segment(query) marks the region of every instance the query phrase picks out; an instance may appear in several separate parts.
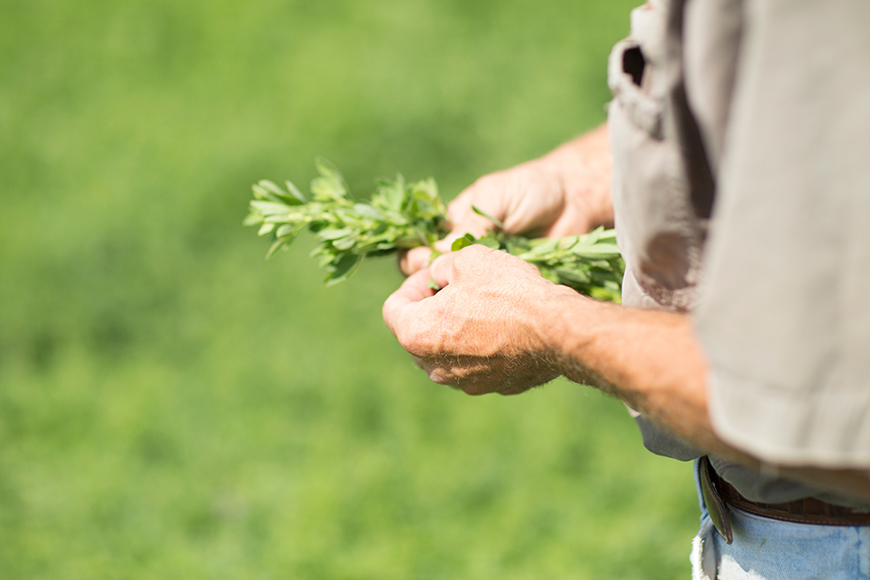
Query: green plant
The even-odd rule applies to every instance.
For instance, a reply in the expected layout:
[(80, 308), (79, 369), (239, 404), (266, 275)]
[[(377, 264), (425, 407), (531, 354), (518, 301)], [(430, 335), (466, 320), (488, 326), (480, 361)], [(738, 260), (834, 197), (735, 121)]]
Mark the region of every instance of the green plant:
[[(320, 175), (311, 182), (312, 200), (308, 200), (293, 183), (286, 181), (286, 190), (264, 179), (253, 186), (254, 199), (250, 203), (250, 212), (244, 223), (259, 226), (259, 235), (274, 238), (266, 258), (288, 245), (306, 228), (317, 236), (319, 243), (312, 254), (327, 272), (326, 286), (343, 281), (352, 274), (365, 257), (380, 256), (425, 245), (430, 247), (436, 256), (435, 244), (449, 232), (445, 206), (433, 179), (408, 184), (401, 175), (392, 180), (381, 179), (367, 202), (353, 202), (346, 184), (338, 170), (326, 161), (318, 160), (317, 168)], [(567, 285), (579, 292), (599, 299), (618, 301), (624, 265), (615, 242), (615, 231), (599, 228), (589, 234), (550, 239), (505, 234), (499, 221), (474, 208), (477, 212), (491, 220), (495, 229), (478, 238), (468, 234), (454, 242), (452, 249), (457, 250), (474, 243), (508, 252), (538, 267), (544, 277), (556, 283)]]

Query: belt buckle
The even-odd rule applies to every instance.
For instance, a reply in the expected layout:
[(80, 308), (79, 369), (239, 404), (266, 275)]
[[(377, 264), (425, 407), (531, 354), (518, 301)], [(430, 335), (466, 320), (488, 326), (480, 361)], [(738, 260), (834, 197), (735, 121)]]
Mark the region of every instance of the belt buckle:
[(699, 473), (702, 495), (710, 518), (715, 527), (725, 541), (729, 546), (733, 541), (733, 534), (730, 522), (727, 515), (727, 508), (712, 480), (711, 475), (712, 466), (707, 456), (703, 456), (700, 460), (700, 466)]

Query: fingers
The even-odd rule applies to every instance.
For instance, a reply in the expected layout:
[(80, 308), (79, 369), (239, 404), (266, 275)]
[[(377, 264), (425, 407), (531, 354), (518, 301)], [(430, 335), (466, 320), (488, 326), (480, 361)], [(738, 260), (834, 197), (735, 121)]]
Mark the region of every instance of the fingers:
[(439, 287), (443, 289), (447, 287), (455, 281), (457, 273), (457, 268), (456, 263), (458, 259), (464, 264), (468, 264), (469, 257), (473, 262), (482, 258), (482, 254), (496, 251), (480, 245), (472, 245), (455, 252), (451, 252), (438, 257), (429, 267), (429, 273), (431, 278)]
[[(501, 173), (482, 177), (462, 193), (448, 205), (447, 216), (453, 229), (446, 237), (435, 244), (435, 249), (444, 254), (450, 252), (454, 241), (468, 233), (476, 237), (483, 236), (495, 227), (492, 221), (480, 215), (474, 211), (475, 206), (497, 220), (504, 220), (508, 201), (507, 181)], [(405, 275), (410, 275), (427, 266), (431, 259), (431, 249), (424, 247), (413, 249), (400, 255), (399, 260), (399, 267)]]
[[(454, 278), (454, 260), (461, 255), (466, 256), (480, 252), (490, 252), (495, 251), (481, 246), (472, 246), (457, 252), (453, 252), (440, 256), (428, 267), (421, 269), (406, 279), (402, 285), (385, 301), (382, 311), (384, 321), (393, 334), (401, 339), (400, 335), (403, 328), (409, 327), (410, 321), (406, 318), (417, 310), (419, 303), (428, 298), (433, 297), (436, 293), (432, 286), (432, 282), (442, 289), (448, 286)], [(405, 332), (403, 336), (409, 336)]]
[(570, 203), (566, 202), (562, 207), (561, 213), (558, 217), (548, 228), (544, 230), (544, 236), (552, 238), (557, 238), (572, 235), (580, 235), (588, 233), (592, 230), (594, 225), (587, 207), (576, 201)]
[(425, 357), (413, 356), (414, 361), (428, 376), (434, 383), (456, 387), (469, 395), (481, 395), (491, 393), (497, 393), (503, 395), (517, 395), (531, 388), (548, 382), (559, 376), (559, 372), (549, 369), (529, 369), (518, 373), (513, 361), (505, 359), (489, 359), (482, 361), (472, 357), (455, 356), (451, 357), (440, 356), (434, 357)]
[(429, 263), (432, 253), (429, 247), (422, 246), (402, 253), (399, 257), (399, 267), (403, 274), (409, 276), (426, 267)]
[[(453, 229), (448, 237), (450, 244), (456, 239), (469, 233), (476, 237), (484, 236), (489, 231), (494, 229), (495, 225), (488, 219), (474, 212), (470, 205), (468, 211), (462, 213), (456, 217), (450, 219), (453, 225)], [(497, 215), (489, 214), (498, 219)]]
[[(435, 249), (442, 254), (447, 254), (451, 252), (453, 243), (458, 239), (469, 233), (476, 237), (481, 237), (494, 227), (491, 221), (477, 214), (472, 211), (468, 214), (464, 214), (455, 221), (451, 220), (455, 224), (453, 230), (443, 239), (435, 243)], [(410, 275), (428, 266), (432, 258), (432, 251), (429, 247), (421, 246), (400, 254), (399, 259), (399, 269), (406, 275)]]
[(491, 221), (475, 212), (475, 207), (500, 221), (504, 220), (508, 195), (505, 181), (500, 174), (493, 174), (481, 178), (471, 186), (464, 191), (448, 205), (447, 214), (453, 228), (454, 239), (460, 237), (466, 233), (479, 237), (495, 227)]
[[(452, 243), (463, 235), (455, 231), (436, 243), (436, 249), (443, 254), (430, 264), (432, 257), (432, 251), (427, 247), (418, 247), (399, 255), (399, 267), (404, 274), (409, 276), (423, 269), (428, 267), (452, 254)], [(447, 284), (435, 279), (442, 288)]]
[(428, 269), (422, 269), (409, 277), (404, 282), (385, 302), (382, 311), (384, 321), (393, 334), (398, 336), (398, 332), (401, 320), (409, 310), (413, 309), (415, 305), (426, 298), (432, 297), (436, 293), (429, 285), (431, 275)]

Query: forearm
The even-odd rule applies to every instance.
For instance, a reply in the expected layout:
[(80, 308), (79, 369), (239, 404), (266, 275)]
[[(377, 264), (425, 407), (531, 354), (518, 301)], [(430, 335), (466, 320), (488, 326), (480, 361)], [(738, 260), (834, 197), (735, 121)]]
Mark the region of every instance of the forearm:
[[(601, 303), (563, 293), (558, 305), (546, 322), (552, 355), (565, 375), (575, 382), (589, 384), (614, 395), (686, 441), (703, 450), (751, 467), (758, 467), (762, 464), (751, 454), (730, 445), (717, 436), (709, 419), (707, 391), (708, 365), (693, 330), (689, 316), (675, 313), (632, 309)], [(862, 470), (832, 470), (803, 466), (772, 466), (785, 477), (860, 498), (870, 498), (870, 473)]]
[(707, 367), (703, 354), (694, 338), (688, 317), (676, 313), (634, 309), (591, 300), (563, 291), (560, 301), (554, 304), (549, 321), (545, 323), (552, 355), (566, 377), (575, 382), (588, 384), (618, 397), (653, 421), (666, 427), (680, 437), (708, 451), (721, 451), (709, 423), (705, 382)]

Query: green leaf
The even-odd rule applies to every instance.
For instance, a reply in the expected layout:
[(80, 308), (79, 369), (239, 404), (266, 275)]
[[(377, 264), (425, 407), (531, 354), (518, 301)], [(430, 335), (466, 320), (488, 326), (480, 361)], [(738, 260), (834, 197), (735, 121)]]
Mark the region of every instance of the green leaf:
[(458, 251), (466, 247), (473, 245), (476, 241), (473, 235), (469, 234), (465, 234), (465, 236), (458, 238), (452, 243), (451, 247), (451, 251)]
[(282, 198), (287, 197), (284, 191), (279, 188), (276, 184), (271, 181), (267, 180), (260, 180), (257, 184), (260, 188), (267, 191), (275, 196)]
[(345, 251), (351, 249), (356, 244), (356, 240), (351, 236), (347, 236), (342, 238), (337, 239), (332, 242), (333, 247), (341, 251)]
[(590, 278), (588, 273), (578, 269), (557, 268), (555, 271), (560, 279), (579, 283), (590, 283)]
[(291, 195), (289, 195), (274, 183), (268, 180), (262, 180), (252, 187), (257, 195), (263, 199), (293, 206), (299, 205), (304, 202)]
[(538, 265), (538, 268), (542, 276), (546, 279), (556, 284), (561, 283), (560, 279), (557, 273), (551, 268), (542, 265)]
[(278, 250), (286, 246), (287, 241), (284, 239), (278, 239), (272, 244), (268, 251), (266, 255), (267, 260), (271, 258)]
[(619, 247), (614, 244), (599, 243), (591, 246), (584, 246), (578, 245), (571, 249), (572, 253), (579, 256), (593, 256), (597, 257), (610, 256), (616, 257), (620, 255)]
[(601, 236), (604, 231), (603, 227), (599, 226), (599, 227), (585, 235), (582, 238), (583, 243), (593, 244), (597, 242)]
[(509, 253), (518, 256), (527, 252), (531, 249), (530, 240), (522, 236), (518, 236), (514, 235), (505, 237), (502, 243), (503, 249)]
[(320, 260), (318, 262), (318, 267), (325, 269), (329, 268), (331, 264), (337, 260), (337, 255), (333, 252), (325, 248), (321, 247), (311, 253), (311, 257), (315, 257), (320, 256)]
[(401, 210), (405, 198), (406, 188), (403, 176), (400, 173), (395, 180), (381, 180), (377, 182), (377, 190), (373, 200), (377, 199), (383, 204), (383, 208), (397, 212)]
[(300, 191), (291, 181), (288, 180), (284, 182), (290, 194), (295, 198), (301, 203), (303, 204), (307, 202), (306, 198), (304, 196)]
[(472, 206), (472, 210), (479, 215), (487, 219), (493, 223), (495, 227), (500, 230), (504, 230), (504, 226), (501, 221), (491, 216), (482, 210), (475, 206)]
[(281, 238), (291, 238), (296, 236), (299, 232), (301, 228), (294, 224), (286, 224), (279, 227), (276, 232), (276, 237)]
[(616, 243), (617, 235), (615, 229), (608, 229), (602, 231), (598, 239), (598, 240), (603, 242)]
[(547, 239), (539, 243), (534, 243), (533, 241), (532, 247), (527, 254), (532, 257), (542, 256), (554, 252), (558, 246), (559, 242), (559, 239)]
[(383, 213), (376, 208), (371, 205), (363, 203), (358, 203), (354, 205), (354, 208), (358, 214), (366, 218), (371, 219), (377, 221), (382, 221), (384, 217)]
[(476, 239), (474, 243), (493, 249), (500, 249), (501, 243), (499, 238), (491, 232), (486, 235)]
[(332, 267), (332, 270), (327, 278), (326, 284), (327, 288), (344, 280), (352, 274), (361, 262), (362, 256), (354, 254), (343, 254)]
[(252, 190), (254, 194), (254, 199), (261, 201), (275, 201), (268, 191), (256, 184), (252, 186)]
[(346, 229), (328, 229), (320, 231), (318, 235), (321, 240), (333, 240), (345, 237), (350, 235), (353, 233), (352, 230), (344, 228)]
[(342, 230), (323, 230), (319, 233), (317, 235), (320, 239), (326, 242), (336, 240), (347, 237), (353, 234), (353, 230), (344, 229)]
[(261, 214), (265, 216), (281, 214), (286, 214), (290, 211), (287, 205), (280, 203), (264, 201), (251, 201), (250, 206)]
[(264, 219), (262, 215), (258, 213), (249, 213), (243, 221), (243, 225), (246, 226), (258, 225), (262, 223)]
[(311, 190), (316, 201), (330, 201), (345, 200), (347, 197), (347, 188), (341, 175), (333, 165), (323, 158), (316, 159), (316, 167), (321, 176), (314, 179), (311, 184)]

